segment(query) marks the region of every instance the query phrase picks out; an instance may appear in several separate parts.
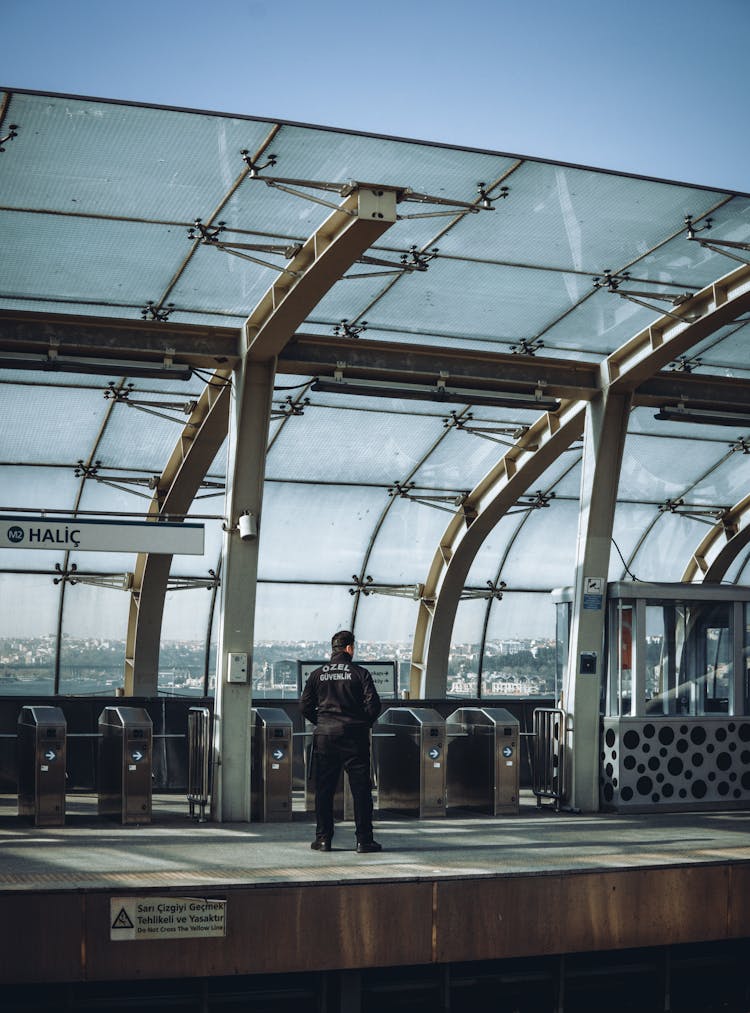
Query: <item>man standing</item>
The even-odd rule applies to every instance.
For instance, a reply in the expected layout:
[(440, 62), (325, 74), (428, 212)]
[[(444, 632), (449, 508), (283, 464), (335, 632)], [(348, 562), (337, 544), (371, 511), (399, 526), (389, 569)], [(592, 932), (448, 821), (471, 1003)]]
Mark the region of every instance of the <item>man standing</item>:
[(333, 801), (342, 768), (346, 771), (352, 793), (358, 853), (372, 853), (382, 851), (382, 846), (373, 839), (372, 815), (373, 811), (370, 772), (370, 730), (381, 709), (381, 702), (370, 673), (364, 668), (353, 663), (354, 637), (350, 631), (342, 630), (333, 635), (331, 662), (316, 669), (308, 678), (301, 697), (301, 713), (316, 726), (313, 741), (313, 750), (316, 790), (316, 836), (311, 845), (312, 850), (330, 851), (334, 832)]

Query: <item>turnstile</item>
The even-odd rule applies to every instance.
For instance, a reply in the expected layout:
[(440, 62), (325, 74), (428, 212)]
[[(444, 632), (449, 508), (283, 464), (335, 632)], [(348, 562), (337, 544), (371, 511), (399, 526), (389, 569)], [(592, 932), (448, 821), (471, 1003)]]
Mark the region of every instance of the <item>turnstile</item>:
[(36, 826), (52, 826), (63, 825), (65, 820), (66, 754), (66, 722), (62, 709), (52, 706), (38, 706), (26, 705), (20, 709), (17, 726), (18, 815), (32, 818)]
[(446, 816), (445, 741), (445, 722), (438, 712), (429, 708), (407, 708), (393, 707), (383, 713), (374, 726), (379, 809), (400, 811), (425, 819)]
[(100, 815), (119, 819), (124, 824), (150, 823), (152, 810), (152, 750), (153, 728), (151, 718), (144, 708), (111, 706), (104, 708), (99, 718), (98, 789), (98, 810)]
[(251, 819), (261, 822), (271, 822), (292, 820), (292, 722), (284, 710), (277, 708), (258, 707), (252, 709), (251, 790)]
[(205, 811), (209, 801), (211, 790), (211, 756), (212, 752), (211, 729), (211, 711), (206, 707), (190, 707), (188, 714), (188, 790), (187, 795), (190, 816), (195, 818), (196, 805), (199, 809), (198, 820), (205, 823)]
[(466, 707), (458, 709), (446, 719), (447, 754), (446, 773), (448, 806), (478, 811), (492, 815), (517, 814), (519, 810), (520, 732), (519, 722), (507, 709)]

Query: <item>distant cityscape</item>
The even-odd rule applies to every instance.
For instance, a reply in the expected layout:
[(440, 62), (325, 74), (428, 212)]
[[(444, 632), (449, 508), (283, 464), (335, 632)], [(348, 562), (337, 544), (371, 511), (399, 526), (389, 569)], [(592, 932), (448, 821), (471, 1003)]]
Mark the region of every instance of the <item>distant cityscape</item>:
[[(555, 695), (555, 642), (548, 639), (509, 639), (488, 641), (485, 647), (481, 693), (483, 697), (520, 696), (527, 697)], [(123, 684), (125, 641), (93, 638), (78, 639), (63, 636), (60, 646), (59, 671), (59, 694), (64, 695), (114, 695)], [(53, 694), (57, 647), (55, 636), (28, 638), (0, 638), (0, 695), (48, 695)], [(323, 661), (330, 655), (328, 641), (276, 642), (256, 642), (253, 653), (253, 692), (257, 698), (295, 698), (298, 694), (298, 662)], [(207, 655), (203, 641), (168, 641), (161, 644), (158, 684), (160, 695), (201, 696), (214, 693), (216, 649), (213, 645)], [(476, 697), (478, 692), (479, 644), (456, 644), (450, 655), (447, 690), (449, 696)], [(388, 642), (357, 641), (357, 660), (362, 663), (395, 662), (399, 696), (409, 689), (411, 645)]]

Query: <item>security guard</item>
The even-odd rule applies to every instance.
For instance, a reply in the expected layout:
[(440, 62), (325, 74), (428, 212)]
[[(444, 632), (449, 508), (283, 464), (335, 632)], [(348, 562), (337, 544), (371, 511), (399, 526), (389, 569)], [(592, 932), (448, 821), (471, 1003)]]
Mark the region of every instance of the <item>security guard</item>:
[(342, 768), (347, 772), (352, 793), (358, 853), (381, 852), (382, 846), (373, 839), (372, 813), (373, 809), (370, 773), (370, 730), (381, 709), (381, 702), (370, 673), (364, 668), (353, 663), (354, 637), (350, 631), (342, 630), (333, 635), (331, 661), (315, 670), (308, 678), (300, 700), (302, 715), (316, 726), (313, 741), (313, 750), (316, 790), (316, 836), (310, 847), (318, 851), (330, 851), (334, 832), (333, 801)]

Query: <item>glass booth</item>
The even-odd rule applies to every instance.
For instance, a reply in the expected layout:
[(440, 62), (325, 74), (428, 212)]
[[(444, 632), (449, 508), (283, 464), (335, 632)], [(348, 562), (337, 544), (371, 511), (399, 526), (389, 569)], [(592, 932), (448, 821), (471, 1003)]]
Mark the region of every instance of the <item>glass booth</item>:
[[(602, 678), (600, 803), (603, 809), (618, 810), (750, 808), (750, 587), (616, 582), (607, 586), (606, 662)], [(555, 594), (558, 612), (558, 667), (565, 667), (573, 590), (566, 590)]]

